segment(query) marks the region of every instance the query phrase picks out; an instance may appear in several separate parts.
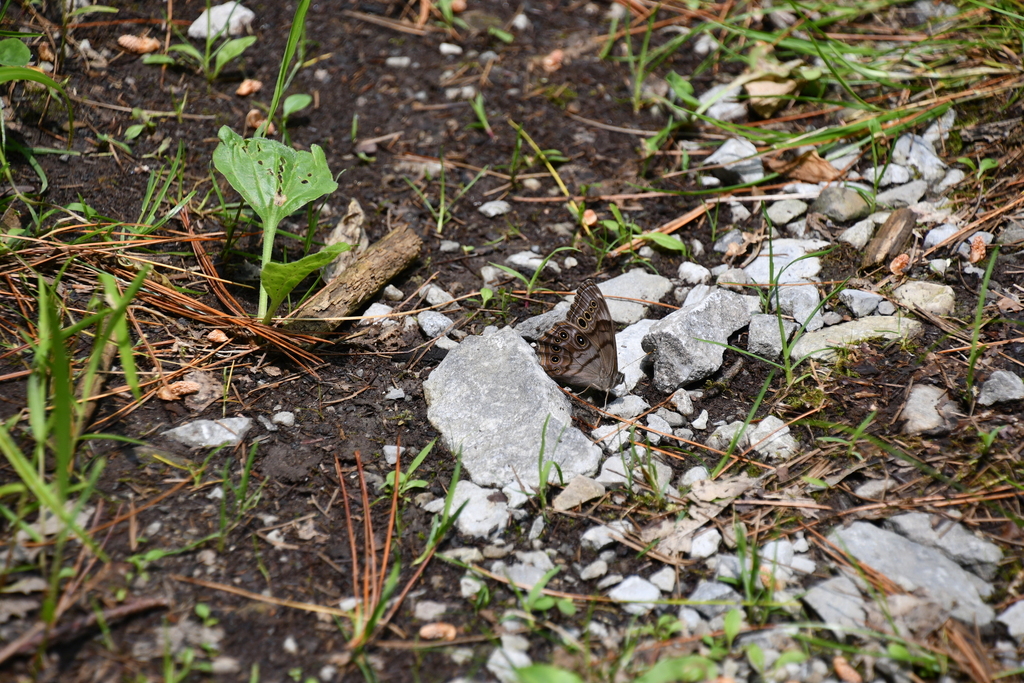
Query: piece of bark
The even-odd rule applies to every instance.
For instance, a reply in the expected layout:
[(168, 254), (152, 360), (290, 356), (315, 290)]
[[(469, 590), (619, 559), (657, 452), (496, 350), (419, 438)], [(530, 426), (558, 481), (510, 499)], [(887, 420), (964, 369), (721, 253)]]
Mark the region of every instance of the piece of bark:
[(350, 315), (418, 257), (422, 246), (422, 241), (410, 227), (404, 225), (393, 230), (370, 247), (356, 262), (339, 274), (323, 289), (297, 309), (282, 323), (282, 327), (292, 332), (320, 335), (332, 332), (345, 322), (339, 319)]
[(861, 269), (870, 268), (888, 261), (903, 251), (910, 238), (917, 221), (916, 215), (910, 208), (900, 208), (892, 213), (867, 246), (861, 265)]

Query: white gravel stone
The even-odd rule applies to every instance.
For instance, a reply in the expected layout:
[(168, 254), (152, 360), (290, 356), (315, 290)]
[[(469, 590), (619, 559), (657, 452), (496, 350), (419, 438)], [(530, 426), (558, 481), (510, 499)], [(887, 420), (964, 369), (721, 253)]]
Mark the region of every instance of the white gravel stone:
[(187, 33), (190, 38), (204, 39), (211, 35), (216, 36), (240, 36), (251, 24), (255, 18), (255, 13), (234, 0), (205, 9), (190, 26)]
[(512, 208), (508, 202), (503, 200), (495, 200), (484, 203), (480, 206), (478, 211), (488, 218), (492, 218), (506, 214), (510, 212)]
[(608, 597), (617, 602), (624, 603), (621, 608), (629, 614), (643, 615), (655, 608), (654, 602), (661, 598), (661, 593), (656, 585), (638, 576), (629, 576), (609, 592)]

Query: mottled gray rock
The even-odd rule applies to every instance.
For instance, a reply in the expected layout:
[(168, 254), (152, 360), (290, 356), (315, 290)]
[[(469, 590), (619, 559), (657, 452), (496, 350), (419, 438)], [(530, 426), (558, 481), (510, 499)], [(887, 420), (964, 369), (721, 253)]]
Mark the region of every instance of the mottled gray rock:
[(861, 593), (854, 582), (845, 575), (839, 575), (813, 586), (802, 598), (803, 602), (815, 612), (823, 623), (840, 627), (833, 631), (841, 640), (845, 634), (842, 629), (862, 629), (868, 616)]
[(684, 473), (680, 478), (678, 484), (679, 488), (688, 488), (698, 481), (706, 480), (710, 478), (710, 474), (706, 467), (702, 466), (695, 466)]
[(255, 13), (238, 2), (231, 0), (222, 4), (210, 7), (208, 10), (204, 10), (200, 15), (190, 26), (187, 33), (190, 38), (205, 39), (210, 36), (217, 37), (238, 36), (242, 35), (255, 19)]
[(913, 205), (919, 201), (924, 195), (928, 188), (928, 183), (923, 180), (918, 180), (902, 185), (897, 186), (880, 193), (876, 197), (876, 202), (878, 206), (886, 207), (895, 209)]
[(712, 528), (695, 534), (692, 540), (689, 554), (690, 558), (706, 559), (718, 552), (722, 538), (721, 533), (716, 529)]
[[(626, 273), (599, 284), (598, 287), (606, 299), (610, 315), (615, 322), (623, 324), (632, 324), (642, 319), (647, 311), (647, 306), (640, 301), (647, 301), (658, 302), (672, 290), (671, 280), (639, 268), (636, 268)], [(624, 299), (634, 299), (638, 301)]]
[(711, 281), (711, 273), (707, 268), (698, 264), (686, 261), (680, 264), (678, 268), (678, 276), (679, 280), (688, 285), (707, 284)]
[(774, 225), (785, 225), (807, 212), (808, 205), (803, 201), (791, 199), (774, 202), (767, 210), (767, 215)]
[(731, 609), (739, 607), (742, 601), (742, 597), (728, 585), (715, 581), (701, 581), (688, 597), (689, 605), (707, 619), (711, 619), (723, 615)]
[[(596, 444), (601, 446), (607, 452), (613, 454), (630, 447), (632, 427), (616, 423), (598, 427), (591, 431), (591, 436)], [(605, 469), (610, 461), (606, 461), (602, 467), (601, 471), (596, 480), (605, 484), (610, 484), (605, 478)], [(642, 434), (637, 433), (638, 439), (642, 438)]]
[(998, 243), (1006, 245), (1024, 242), (1024, 225), (1015, 221), (1009, 221), (1002, 230), (999, 236)]
[(454, 302), (454, 297), (449, 293), (437, 285), (431, 284), (423, 288), (422, 293), (425, 300), (432, 306), (439, 306)]
[(933, 228), (926, 233), (923, 245), (924, 250), (930, 249), (960, 231), (957, 226), (946, 223)]
[(561, 269), (557, 262), (553, 259), (545, 261), (543, 256), (536, 254), (531, 251), (523, 251), (508, 256), (505, 260), (505, 264), (517, 270), (526, 274), (531, 274), (535, 272), (543, 266), (545, 270), (550, 271), (556, 275), (561, 273)]
[(786, 460), (797, 454), (798, 445), (795, 439), (790, 433), (789, 427), (779, 418), (769, 415), (751, 429), (748, 434), (749, 442), (757, 452), (773, 461)]
[(359, 326), (367, 326), (375, 324), (380, 324), (385, 327), (397, 324), (396, 321), (383, 317), (392, 313), (393, 307), (380, 303), (374, 303), (369, 306), (364, 313), (359, 323)]
[(724, 143), (711, 155), (705, 161), (704, 166), (719, 166), (708, 171), (726, 185), (744, 184), (761, 180), (764, 176), (763, 165), (756, 148), (750, 141), (740, 138), (731, 138)]
[(625, 396), (620, 397), (612, 401), (605, 407), (605, 411), (611, 415), (620, 417), (626, 420), (631, 420), (650, 408), (650, 405), (641, 397), (630, 394)]
[(608, 593), (608, 597), (616, 602), (623, 603), (622, 609), (629, 614), (642, 615), (654, 609), (656, 601), (661, 600), (661, 592), (654, 584), (638, 576), (629, 576)]
[[(783, 346), (783, 334), (787, 341), (799, 327), (798, 323), (770, 314), (757, 314), (752, 316), (748, 330), (748, 352), (769, 360), (776, 360), (781, 357)], [(780, 332), (780, 320), (782, 324), (782, 329)]]
[(806, 331), (812, 332), (821, 329), (824, 324), (819, 306), (820, 298), (817, 288), (814, 284), (791, 284), (778, 288), (778, 304), (784, 314), (791, 316), (798, 325), (802, 325)]
[[(596, 471), (601, 450), (572, 425), (570, 402), (542, 369), (534, 352), (524, 340), (509, 327), (484, 336), (470, 336), (447, 355), (423, 384), (429, 420), (441, 434), (445, 447), (454, 453), (461, 452), (463, 465), (473, 481), (483, 485), (503, 486), (520, 482), (527, 486), (537, 486), (538, 469), (537, 460), (541, 450), (541, 432), (546, 419), (547, 427), (543, 457), (558, 464), (564, 477), (569, 480), (578, 475), (589, 475)], [(558, 475), (551, 467), (551, 481)]]
[(417, 320), (425, 335), (429, 338), (433, 338), (445, 333), (452, 325), (452, 320), (446, 316), (436, 311), (430, 310), (423, 311), (417, 315)]
[(737, 268), (729, 268), (718, 274), (716, 281), (716, 285), (723, 288), (738, 292), (742, 292), (746, 286), (752, 284), (751, 278), (744, 270)]
[(905, 422), (902, 432), (909, 435), (941, 435), (949, 432), (953, 425), (956, 415), (956, 407), (949, 398), (946, 391), (933, 385), (917, 384), (911, 390), (900, 416)]
[[(744, 422), (738, 420), (727, 424), (719, 426), (712, 433), (705, 442), (707, 446), (713, 449), (722, 451), (726, 450), (740, 431), (744, 429)], [(745, 450), (749, 444), (749, 426), (748, 429), (742, 433), (736, 442), (736, 449)]]
[(829, 536), (829, 541), (895, 582), (909, 592), (922, 591), (954, 617), (968, 624), (976, 624), (983, 628), (994, 619), (994, 610), (982, 601), (971, 575), (939, 551), (911, 541), (895, 533), (878, 528), (867, 522), (855, 522), (847, 527), (838, 527)]
[[(457, 510), (464, 502), (466, 505), (455, 524), (461, 533), (468, 536), (484, 538), (495, 532), (503, 530), (507, 525), (509, 515), (507, 504), (501, 500), (495, 500), (495, 490), (480, 487), (467, 480), (460, 480), (457, 484), (452, 500), (451, 511)], [(442, 497), (422, 506), (427, 512), (438, 513), (443, 512), (445, 501)]]
[(717, 239), (714, 243), (712, 247), (715, 252), (724, 253), (727, 251), (732, 244), (743, 244), (743, 239), (742, 232), (736, 228), (728, 231)]
[(162, 436), (166, 437), (190, 447), (203, 447), (234, 446), (240, 443), (252, 425), (252, 420), (247, 417), (233, 417), (214, 420), (196, 420), (163, 432)]
[(936, 194), (942, 194), (963, 182), (966, 177), (966, 173), (960, 169), (949, 169), (941, 180), (933, 188)]
[(508, 564), (500, 560), (495, 562), (491, 568), (491, 572), (505, 577), (528, 590), (541, 580), (545, 573), (553, 569), (554, 565), (548, 555), (542, 551), (533, 551), (529, 552), (517, 551), (515, 555), (519, 562)]
[(648, 363), (647, 353), (642, 346), (643, 339), (650, 332), (651, 328), (657, 321), (650, 319), (643, 319), (616, 334), (616, 342), (619, 371), (623, 374), (623, 382), (613, 390), (617, 394), (632, 390), (642, 378), (646, 376), (645, 369)]
[(998, 621), (1005, 625), (1009, 634), (1017, 640), (1018, 644), (1024, 644), (1024, 601), (1018, 601), (1007, 609), (998, 617)]
[(999, 547), (967, 531), (961, 524), (921, 512), (911, 512), (895, 516), (885, 521), (884, 526), (917, 543), (939, 549), (946, 556), (986, 580), (994, 579), (998, 570), (998, 565), (1004, 557)]
[(893, 339), (900, 338), (914, 338), (922, 332), (923, 327), (920, 322), (900, 317), (875, 315), (836, 325), (815, 332), (803, 334), (791, 349), (791, 358), (798, 360), (808, 356), (822, 360), (831, 360), (835, 358), (834, 348), (855, 344), (875, 338)]
[(612, 488), (620, 487), (626, 485), (629, 481), (629, 469), (625, 463), (621, 455), (612, 455), (602, 463), (600, 472), (596, 478), (596, 481), (607, 487)]
[(840, 187), (832, 186), (824, 189), (811, 206), (810, 211), (814, 213), (820, 213), (837, 222), (845, 222), (859, 220), (867, 216), (870, 212), (870, 207), (856, 190)]
[(675, 567), (667, 566), (652, 574), (647, 580), (657, 587), (662, 593), (670, 593), (675, 589), (676, 583), (676, 576)]
[(896, 306), (890, 301), (886, 299), (879, 302), (876, 311), (880, 316), (892, 316), (896, 311)]
[(585, 581), (590, 581), (601, 577), (607, 574), (608, 568), (608, 564), (603, 560), (599, 559), (584, 567), (579, 573), (579, 577)]
[(872, 167), (867, 169), (864, 173), (864, 178), (870, 182), (875, 182), (876, 178), (879, 187), (887, 187), (894, 184), (899, 185), (907, 183), (911, 180), (911, 176), (910, 172), (906, 167), (895, 164), (889, 164), (888, 166)]
[(876, 293), (853, 289), (845, 289), (838, 294), (839, 300), (849, 308), (856, 318), (861, 318), (873, 314), (883, 297)]
[(591, 528), (581, 536), (581, 546), (585, 549), (599, 551), (612, 544), (617, 542), (615, 536), (622, 536), (632, 530), (632, 525), (626, 521), (613, 521), (606, 525), (599, 525)]
[(509, 213), (511, 210), (511, 205), (507, 202), (503, 200), (494, 200), (482, 204), (478, 209), (478, 211), (488, 218), (492, 218)]
[(873, 222), (869, 219), (865, 219), (856, 223), (852, 226), (839, 234), (838, 240), (849, 244), (858, 250), (863, 250), (871, 238), (875, 227)]
[(755, 259), (744, 269), (754, 283), (764, 285), (793, 283), (811, 281), (817, 276), (821, 268), (820, 258), (809, 254), (828, 248), (830, 243), (823, 240), (804, 240), (787, 238), (773, 240), (770, 245), (766, 244)]
[(527, 653), (528, 641), (525, 647), (520, 647), (521, 643), (514, 643), (513, 639), (526, 640), (520, 636), (514, 635), (503, 635), (502, 640), (502, 645), (494, 650), (488, 659), (486, 667), (491, 674), (501, 683), (517, 683), (522, 680), (516, 670), (531, 666), (533, 662)]
[(897, 288), (894, 292), (894, 297), (899, 304), (912, 310), (918, 308), (939, 316), (947, 316), (953, 312), (955, 304), (955, 294), (952, 287), (936, 283), (920, 281), (910, 281)]
[(654, 382), (660, 392), (669, 393), (685, 384), (701, 380), (716, 372), (722, 363), (725, 343), (731, 334), (747, 325), (750, 320), (750, 311), (743, 296), (720, 289), (711, 290), (703, 286), (697, 286), (691, 294), (686, 305), (655, 323), (643, 340), (642, 348), (654, 355)]
[(731, 87), (727, 84), (712, 87), (700, 96), (699, 100), (702, 105), (711, 103), (705, 113), (712, 118), (724, 121), (735, 121), (744, 119), (747, 115), (747, 104), (738, 100), (741, 90), (741, 86)]
[(907, 133), (901, 136), (894, 144), (892, 158), (893, 162), (916, 170), (924, 181), (933, 186), (944, 178), (948, 167), (937, 156), (931, 142), (920, 136)]
[(603, 496), (605, 492), (605, 486), (593, 479), (581, 475), (573, 478), (565, 488), (555, 498), (552, 502), (553, 509), (560, 511), (569, 510), (589, 501)]
[(996, 370), (989, 377), (982, 386), (978, 400), (979, 404), (987, 406), (1002, 402), (1015, 401), (1024, 398), (1024, 381), (1019, 376), (1012, 372), (1003, 370)]
[(564, 320), (571, 305), (567, 302), (563, 301), (557, 304), (551, 310), (539, 315), (525, 319), (514, 326), (515, 331), (529, 341), (536, 341), (552, 328), (555, 324)]

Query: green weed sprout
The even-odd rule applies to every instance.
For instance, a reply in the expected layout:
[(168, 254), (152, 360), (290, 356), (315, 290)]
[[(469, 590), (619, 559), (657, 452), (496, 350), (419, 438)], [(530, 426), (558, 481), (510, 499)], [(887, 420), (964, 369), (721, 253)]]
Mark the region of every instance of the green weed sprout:
[(310, 151), (298, 151), (280, 142), (264, 138), (244, 139), (228, 127), (224, 125), (219, 132), (220, 143), (213, 154), (214, 165), (263, 221), (263, 247), (261, 261), (261, 287), (259, 299), (258, 317), (266, 324), (284, 299), (308, 274), (332, 261), (334, 257), (350, 248), (348, 244), (338, 243), (294, 262), (285, 264), (271, 262), (274, 238), (280, 221), (307, 204), (336, 190), (338, 186), (332, 177), (322, 148), (312, 144)]

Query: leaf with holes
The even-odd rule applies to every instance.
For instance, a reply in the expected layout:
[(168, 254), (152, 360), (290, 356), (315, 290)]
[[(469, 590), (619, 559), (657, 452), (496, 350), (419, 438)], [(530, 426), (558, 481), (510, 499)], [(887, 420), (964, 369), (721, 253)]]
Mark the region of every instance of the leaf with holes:
[(338, 186), (333, 179), (321, 147), (312, 144), (310, 151), (299, 151), (277, 141), (264, 138), (243, 138), (228, 127), (223, 125), (218, 134), (220, 142), (213, 155), (215, 167), (224, 175), (232, 186), (262, 219), (266, 227), (276, 228), (280, 221), (306, 204), (336, 190)]

